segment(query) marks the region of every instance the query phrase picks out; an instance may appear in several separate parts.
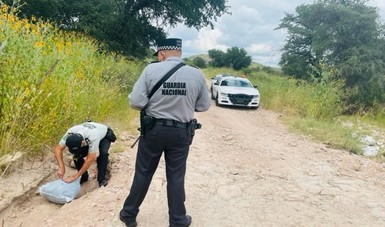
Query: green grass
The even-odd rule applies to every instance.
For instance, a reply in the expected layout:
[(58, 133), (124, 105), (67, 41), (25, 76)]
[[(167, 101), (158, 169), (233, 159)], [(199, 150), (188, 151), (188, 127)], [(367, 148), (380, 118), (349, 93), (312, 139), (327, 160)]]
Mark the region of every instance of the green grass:
[[(139, 113), (130, 108), (127, 97), (144, 66), (142, 62), (128, 60), (115, 54), (101, 53), (94, 40), (76, 33), (64, 33), (48, 23), (35, 20), (30, 21), (18, 19), (14, 12), (9, 12), (7, 6), (0, 2), (0, 122), (0, 156), (20, 151), (29, 155), (35, 155), (54, 146), (68, 127), (89, 119), (109, 124), (118, 133), (126, 130), (137, 136), (138, 118)], [(355, 116), (341, 116), (341, 91), (339, 83), (313, 84), (280, 76), (279, 70), (265, 70), (262, 66), (254, 64), (251, 68), (241, 71), (224, 68), (206, 68), (202, 70), (208, 80), (221, 73), (244, 76), (247, 71), (247, 77), (261, 92), (261, 107), (285, 114), (284, 122), (294, 131), (337, 148), (343, 148), (357, 154), (361, 153), (359, 141), (360, 136), (371, 135), (378, 140), (383, 137), (385, 125), (385, 111), (377, 111), (378, 114), (363, 114)], [(124, 151), (123, 146), (116, 151)]]
[(346, 127), (342, 121), (322, 121), (311, 118), (302, 118), (287, 116), (283, 118), (283, 122), (290, 127), (291, 131), (295, 132), (299, 134), (306, 135), (311, 139), (315, 141), (321, 142), (335, 148), (345, 149), (352, 153), (357, 154), (362, 154), (362, 146), (358, 140), (363, 136), (362, 132), (355, 127)]
[[(128, 97), (128, 93), (122, 92), (116, 99), (116, 103), (115, 107), (108, 116), (106, 120), (105, 118), (105, 123), (109, 125), (114, 131), (118, 138), (118, 140), (128, 140), (127, 136), (133, 136), (135, 137), (139, 135), (139, 131), (137, 130), (139, 126), (139, 111), (132, 109), (129, 105)], [(111, 150), (111, 152), (118, 153), (126, 151), (128, 147), (123, 143), (119, 143), (119, 145), (114, 145)]]
[(240, 76), (241, 75), (240, 72), (229, 68), (213, 68), (209, 67), (209, 68), (202, 69), (202, 71), (207, 79), (210, 79), (214, 77), (215, 75), (220, 74), (231, 74)]
[[(304, 135), (314, 140), (327, 144), (331, 147), (345, 149), (350, 152), (357, 154), (362, 154), (362, 145), (360, 141), (364, 136), (368, 135), (380, 141), (385, 133), (385, 120), (384, 115), (379, 114), (375, 115), (365, 115), (345, 116), (341, 115), (341, 103), (339, 98), (341, 94), (340, 84), (336, 83), (324, 84), (313, 84), (281, 76), (279, 73), (270, 73), (258, 70), (248, 74), (248, 79), (255, 85), (257, 85), (261, 95), (261, 107), (284, 114), (283, 122), (288, 125), (291, 131)], [(202, 70), (208, 79), (217, 74), (224, 73), (231, 73), (237, 75), (242, 75), (242, 72), (237, 72), (228, 68), (218, 69), (209, 68)], [(381, 151), (379, 157), (382, 157), (383, 151)]]
[[(71, 126), (89, 119), (103, 123), (110, 115), (123, 107), (122, 94), (126, 96), (143, 67), (142, 63), (127, 60), (119, 55), (106, 54), (100, 51), (95, 41), (83, 35), (75, 33), (65, 33), (48, 23), (36, 20), (19, 19), (5, 4), (0, 3), (0, 81), (0, 157), (20, 150), (25, 155), (36, 155), (57, 143), (66, 130)], [(128, 112), (127, 119), (132, 116)]]

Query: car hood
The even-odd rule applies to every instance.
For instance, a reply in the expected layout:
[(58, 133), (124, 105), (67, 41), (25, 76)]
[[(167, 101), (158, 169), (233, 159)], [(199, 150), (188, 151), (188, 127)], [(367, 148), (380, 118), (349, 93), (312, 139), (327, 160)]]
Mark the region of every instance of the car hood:
[(221, 92), (231, 94), (238, 94), (255, 95), (259, 95), (259, 91), (258, 90), (254, 88), (240, 87), (229, 87), (223, 86), (219, 88)]

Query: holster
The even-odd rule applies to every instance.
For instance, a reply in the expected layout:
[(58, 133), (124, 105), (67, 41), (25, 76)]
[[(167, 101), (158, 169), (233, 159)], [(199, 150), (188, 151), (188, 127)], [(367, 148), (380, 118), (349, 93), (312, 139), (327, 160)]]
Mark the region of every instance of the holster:
[(190, 136), (191, 140), (190, 141), (190, 146), (192, 143), (193, 139), (195, 135), (195, 130), (197, 129), (201, 129), (202, 125), (203, 124), (198, 123), (197, 120), (198, 119), (194, 119), (190, 121), (189, 124), (187, 131)]
[(154, 127), (156, 119), (153, 117), (146, 114), (145, 110), (141, 110), (140, 113), (140, 128), (141, 136), (144, 136), (146, 134), (146, 130), (150, 130)]

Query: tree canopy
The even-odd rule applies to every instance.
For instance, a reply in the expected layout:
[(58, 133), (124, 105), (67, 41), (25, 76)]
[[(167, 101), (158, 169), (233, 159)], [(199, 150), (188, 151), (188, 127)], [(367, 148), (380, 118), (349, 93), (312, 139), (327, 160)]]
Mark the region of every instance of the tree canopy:
[[(105, 44), (105, 47), (109, 50), (136, 57), (142, 57), (148, 54), (149, 48), (159, 40), (166, 37), (165, 28), (168, 26), (172, 27), (180, 23), (182, 23), (189, 27), (194, 27), (197, 29), (207, 26), (213, 27), (213, 22), (225, 13), (228, 13), (228, 7), (225, 0), (143, 0), (139, 1), (135, 0), (95, 0), (91, 1), (85, 0), (20, 0), (20, 15), (29, 18), (33, 16), (51, 21), (63, 28), (82, 32), (95, 38)], [(4, 0), (6, 4), (12, 5), (15, 0)]]
[(228, 49), (226, 53), (220, 50), (213, 49), (208, 51), (209, 56), (212, 60), (211, 59), (210, 65), (214, 67), (229, 67), (234, 69), (237, 70), (248, 67), (251, 64), (252, 60), (251, 56), (247, 55), (247, 53), (244, 48), (233, 47)]
[(207, 66), (206, 62), (203, 58), (198, 56), (199, 57), (195, 57), (193, 60), (193, 65), (199, 68), (206, 68)]
[(296, 14), (286, 14), (277, 29), (287, 29), (288, 33), (280, 63), (284, 74), (307, 80), (323, 80), (327, 72), (332, 72), (334, 78), (345, 81), (345, 86), (350, 102), (359, 102), (365, 105), (370, 105), (377, 100), (385, 101), (384, 93), (385, 61), (385, 54), (383, 50), (385, 33), (377, 9), (366, 5), (367, 0), (319, 0), (312, 4), (301, 5), (296, 8)]

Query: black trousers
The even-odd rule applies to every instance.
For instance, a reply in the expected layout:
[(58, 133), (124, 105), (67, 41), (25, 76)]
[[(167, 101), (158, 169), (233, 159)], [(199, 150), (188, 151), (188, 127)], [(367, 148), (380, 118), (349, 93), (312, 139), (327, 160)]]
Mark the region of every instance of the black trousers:
[[(105, 137), (100, 141), (99, 146), (99, 155), (96, 161), (97, 161), (97, 166), (98, 172), (97, 181), (100, 183), (104, 181), (105, 179), (106, 174), (107, 170), (109, 153), (108, 153), (111, 143), (111, 141)], [(80, 149), (76, 151), (71, 151), (70, 149), (70, 152), (74, 154), (73, 159), (77, 170), (81, 169), (85, 161), (84, 158), (88, 155), (88, 151), (89, 147), (85, 146), (80, 148)], [(80, 183), (81, 182), (87, 181), (88, 177), (88, 171), (87, 171), (82, 175)]]
[(120, 212), (121, 217), (127, 220), (134, 219), (139, 212), (139, 208), (143, 201), (146, 195), (152, 179), (159, 163), (160, 159), (164, 151), (164, 156), (166, 165), (167, 193), (169, 212), (169, 217), (170, 227), (183, 226), (187, 223), (185, 204), (185, 187), (184, 187), (186, 168), (186, 163), (189, 151), (190, 137), (187, 132), (187, 129), (155, 125), (153, 129), (146, 131), (146, 135), (141, 137), (139, 141), (134, 178), (130, 192), (124, 203), (122, 210)]

